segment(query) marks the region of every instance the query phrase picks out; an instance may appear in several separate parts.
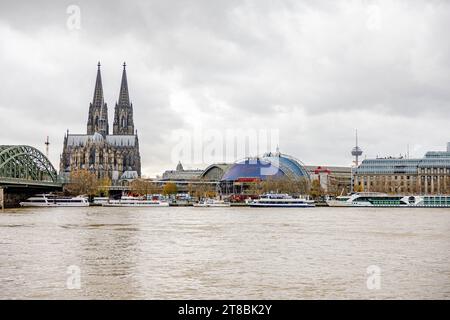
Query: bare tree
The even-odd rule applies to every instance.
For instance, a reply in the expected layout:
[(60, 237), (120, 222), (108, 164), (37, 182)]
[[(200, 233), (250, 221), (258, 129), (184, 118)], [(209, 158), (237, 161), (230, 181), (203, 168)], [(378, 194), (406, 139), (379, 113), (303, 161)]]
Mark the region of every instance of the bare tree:
[(70, 182), (64, 186), (65, 192), (74, 195), (86, 195), (90, 196), (97, 195), (99, 191), (98, 189), (99, 183), (96, 174), (87, 170), (83, 169), (79, 169), (71, 172), (70, 175)]
[(286, 177), (280, 178), (271, 177), (260, 183), (259, 190), (264, 193), (271, 192), (275, 192), (293, 194), (307, 194), (309, 191), (309, 186), (308, 181), (304, 178), (299, 178), (295, 179)]
[(178, 189), (175, 183), (171, 182), (168, 183), (167, 182), (163, 188), (163, 194), (168, 195), (172, 195), (177, 193)]
[(309, 193), (312, 198), (315, 199), (316, 199), (324, 195), (324, 192), (319, 180), (314, 180), (311, 185), (310, 193)]
[(143, 195), (158, 193), (160, 192), (160, 188), (158, 188), (154, 182), (148, 181), (144, 179), (136, 179), (131, 182), (130, 186), (131, 192), (136, 194)]

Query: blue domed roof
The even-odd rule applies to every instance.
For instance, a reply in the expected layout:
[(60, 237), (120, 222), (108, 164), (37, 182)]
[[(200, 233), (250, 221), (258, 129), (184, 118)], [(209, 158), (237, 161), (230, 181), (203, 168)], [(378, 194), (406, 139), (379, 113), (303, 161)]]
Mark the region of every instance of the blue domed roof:
[(297, 176), (299, 177), (304, 176), (308, 176), (307, 170), (296, 160), (289, 156), (278, 153), (272, 154), (274, 153), (269, 153), (264, 155), (263, 160), (268, 161), (274, 165), (280, 167), (280, 169), (284, 171), (287, 175)]
[(236, 163), (229, 168), (225, 173), (222, 178), (223, 181), (235, 181), (239, 179), (246, 178), (251, 178), (263, 180), (267, 179), (270, 176), (278, 176), (276, 177), (284, 176), (284, 173), (277, 167), (273, 166), (270, 162), (259, 159), (246, 159), (246, 160)]
[(277, 153), (268, 153), (261, 158), (251, 159), (247, 159), (236, 163), (228, 169), (222, 177), (222, 181), (235, 181), (244, 178), (252, 178), (261, 180), (265, 180), (270, 177), (281, 177), (286, 176), (294, 179), (304, 177), (309, 179), (309, 175), (306, 169), (297, 161), (291, 157)]

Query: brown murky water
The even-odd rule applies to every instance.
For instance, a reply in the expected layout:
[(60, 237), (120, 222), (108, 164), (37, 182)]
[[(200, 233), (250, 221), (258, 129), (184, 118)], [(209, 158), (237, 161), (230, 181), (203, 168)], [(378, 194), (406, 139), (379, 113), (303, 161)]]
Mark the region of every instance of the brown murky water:
[[(237, 208), (92, 208), (19, 209), (0, 212), (0, 298), (53, 299), (107, 298), (120, 299), (257, 299), (396, 298), (450, 298), (450, 209), (371, 209), (349, 208), (271, 209)], [(375, 286), (367, 284), (369, 265), (381, 270)], [(70, 289), (74, 275), (69, 272), (78, 266), (80, 273), (80, 289)]]

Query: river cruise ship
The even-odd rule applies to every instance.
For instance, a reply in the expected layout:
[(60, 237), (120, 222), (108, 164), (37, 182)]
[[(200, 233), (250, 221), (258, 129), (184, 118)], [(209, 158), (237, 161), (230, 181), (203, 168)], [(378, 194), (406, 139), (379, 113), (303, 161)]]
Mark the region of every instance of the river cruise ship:
[(314, 207), (315, 205), (314, 200), (309, 200), (302, 198), (294, 198), (286, 194), (274, 194), (271, 193), (267, 194), (261, 195), (259, 199), (251, 200), (247, 201), (247, 205), (251, 207), (289, 207), (293, 208), (308, 207)]
[(227, 202), (223, 200), (211, 199), (207, 199), (203, 200), (193, 204), (194, 207), (229, 207), (231, 206), (230, 202)]
[(82, 196), (72, 197), (67, 197), (50, 194), (37, 194), (33, 196), (22, 202), (20, 202), (20, 206), (25, 207), (85, 207), (89, 206), (89, 202), (87, 197)]
[(438, 195), (415, 196), (411, 195), (410, 196), (398, 195), (390, 195), (385, 193), (367, 192), (357, 193), (345, 196), (339, 196), (334, 199), (327, 200), (328, 206), (335, 207), (424, 207), (429, 208), (433, 207), (440, 208), (450, 208), (450, 196)]
[(102, 206), (107, 207), (168, 207), (169, 205), (168, 201), (149, 199), (146, 197), (123, 196), (121, 199), (115, 200), (108, 200), (107, 202), (103, 203), (102, 202)]

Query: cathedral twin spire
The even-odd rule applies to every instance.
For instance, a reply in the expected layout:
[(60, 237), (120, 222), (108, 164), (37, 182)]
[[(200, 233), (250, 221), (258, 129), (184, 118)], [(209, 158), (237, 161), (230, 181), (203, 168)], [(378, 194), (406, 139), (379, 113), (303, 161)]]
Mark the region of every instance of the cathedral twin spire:
[(96, 80), (94, 94), (93, 101), (92, 105), (100, 106), (104, 104), (103, 90), (102, 85), (102, 81), (100, 67), (101, 65), (99, 61), (98, 63), (97, 75)]
[[(104, 136), (109, 134), (108, 114), (107, 105), (104, 101), (103, 91), (100, 67), (100, 63), (99, 61), (93, 99), (92, 103), (90, 103), (87, 127), (87, 134), (92, 135), (96, 133), (99, 133)], [(126, 72), (126, 64), (124, 63), (118, 103), (116, 103), (115, 108), (113, 131), (113, 135), (133, 135), (134, 133), (133, 113), (132, 104), (130, 103)]]
[(121, 105), (129, 106), (130, 104), (128, 88), (126, 70), (126, 64), (124, 61), (123, 68), (122, 77), (118, 104)]
[(124, 63), (120, 90), (119, 99), (115, 106), (115, 112), (113, 126), (113, 135), (134, 135), (133, 107), (130, 102), (128, 89), (126, 69), (126, 63)]

